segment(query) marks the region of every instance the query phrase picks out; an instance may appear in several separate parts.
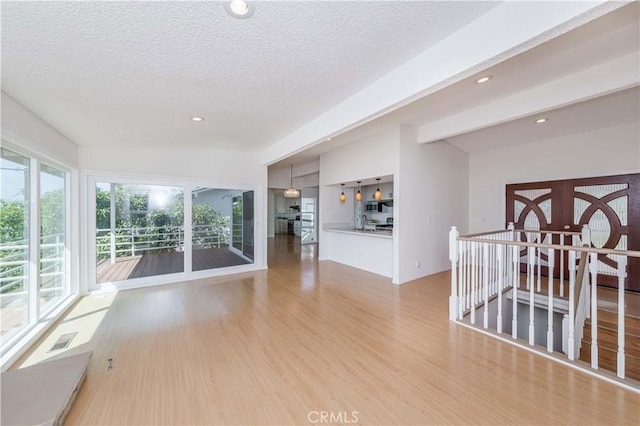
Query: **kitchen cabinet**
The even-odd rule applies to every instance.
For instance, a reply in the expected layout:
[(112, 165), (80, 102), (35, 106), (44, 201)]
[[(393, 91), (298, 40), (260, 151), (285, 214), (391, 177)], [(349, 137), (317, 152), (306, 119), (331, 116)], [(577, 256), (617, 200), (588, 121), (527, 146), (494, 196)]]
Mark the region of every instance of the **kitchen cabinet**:
[(378, 187), (378, 184), (375, 184), (362, 187), (363, 198), (363, 202), (375, 201), (375, 193), (377, 188), (379, 187), (382, 194), (382, 199), (393, 199), (393, 182), (387, 182), (385, 183), (381, 183)]
[(381, 185), (382, 199), (393, 199), (393, 182), (387, 182), (382, 184)]

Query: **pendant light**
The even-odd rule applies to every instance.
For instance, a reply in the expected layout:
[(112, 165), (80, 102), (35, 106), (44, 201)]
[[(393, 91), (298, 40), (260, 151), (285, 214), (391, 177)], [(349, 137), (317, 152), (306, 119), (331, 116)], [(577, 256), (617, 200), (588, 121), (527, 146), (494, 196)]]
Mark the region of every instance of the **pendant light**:
[(344, 192), (344, 188), (345, 184), (341, 184), (342, 188), (342, 191), (340, 197), (340, 201), (343, 205), (346, 201), (346, 197)]
[(356, 195), (356, 201), (360, 202), (362, 199), (362, 194), (360, 190), (360, 187), (361, 181), (357, 181), (358, 185), (358, 189)]
[(300, 191), (293, 187), (293, 175), (292, 177), (293, 172), (292, 166), (291, 164), (290, 176), (291, 184), (290, 188), (285, 190), (283, 194), (285, 198), (298, 198), (300, 195)]
[(379, 187), (379, 180), (380, 182), (381, 178), (376, 178), (376, 179), (378, 182), (378, 186), (375, 192), (375, 199), (376, 201), (380, 201), (382, 198), (382, 194)]

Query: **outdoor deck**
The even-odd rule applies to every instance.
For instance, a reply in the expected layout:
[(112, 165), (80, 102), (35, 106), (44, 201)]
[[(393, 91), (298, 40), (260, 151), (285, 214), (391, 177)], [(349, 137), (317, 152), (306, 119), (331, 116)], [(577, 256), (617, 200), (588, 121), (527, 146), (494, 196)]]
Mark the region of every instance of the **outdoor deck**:
[[(119, 258), (113, 264), (106, 260), (102, 260), (97, 267), (97, 283), (101, 283), (173, 273), (184, 272), (184, 252), (173, 252), (171, 253), (150, 253), (138, 256), (123, 257)], [(248, 264), (251, 263), (242, 257), (230, 252), (227, 247), (194, 250), (192, 255), (194, 271), (218, 268), (222, 267)]]

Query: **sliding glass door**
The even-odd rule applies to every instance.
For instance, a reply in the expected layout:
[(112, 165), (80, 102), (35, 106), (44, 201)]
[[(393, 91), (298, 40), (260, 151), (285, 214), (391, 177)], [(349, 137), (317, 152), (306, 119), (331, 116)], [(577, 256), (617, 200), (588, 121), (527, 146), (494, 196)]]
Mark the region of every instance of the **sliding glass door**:
[(2, 183), (0, 206), (0, 224), (1, 228), (0, 239), (0, 293), (1, 335), (3, 344), (21, 331), (29, 324), (30, 276), (29, 260), (31, 244), (29, 236), (30, 226), (29, 206), (30, 202), (30, 159), (6, 149), (2, 149), (0, 162)]
[[(195, 272), (253, 263), (253, 190), (249, 201), (246, 191), (205, 187), (189, 187), (185, 198), (185, 186), (118, 182), (101, 179), (92, 184), (95, 189), (95, 221), (96, 285), (171, 274)], [(190, 210), (191, 214), (190, 221), (184, 214)]]
[(232, 251), (248, 261), (253, 262), (254, 256), (254, 191), (245, 191), (233, 197), (233, 205), (232, 226), (233, 232)]
[(40, 286), (40, 312), (43, 313), (67, 295), (66, 264), (66, 203), (65, 172), (43, 163), (40, 168)]
[(62, 302), (70, 293), (70, 283), (68, 274), (69, 248), (68, 210), (69, 198), (68, 188), (69, 172), (8, 149), (2, 148), (0, 152), (1, 185), (0, 202), (0, 285), (1, 349), (3, 353)]
[(253, 263), (234, 252), (233, 247), (242, 246), (242, 230), (241, 226), (242, 209), (235, 203), (240, 202), (241, 197), (235, 196), (236, 190), (196, 187), (192, 191), (192, 271), (199, 271), (231, 266), (243, 265)]

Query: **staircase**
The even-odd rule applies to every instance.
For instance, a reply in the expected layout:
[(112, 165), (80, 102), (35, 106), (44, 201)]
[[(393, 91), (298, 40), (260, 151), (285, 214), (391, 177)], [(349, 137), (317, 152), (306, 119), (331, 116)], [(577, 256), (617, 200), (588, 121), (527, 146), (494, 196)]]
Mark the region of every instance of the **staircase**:
[[(605, 303), (599, 304), (597, 325), (598, 333), (598, 367), (615, 373), (617, 368), (618, 330), (618, 315), (614, 307), (606, 303), (607, 289), (599, 287), (599, 293), (603, 293)], [(637, 308), (637, 301), (640, 301), (640, 294), (626, 292), (627, 309), (631, 308), (629, 314), (625, 316), (625, 377), (640, 382), (640, 312)], [(580, 353), (580, 360), (591, 364), (591, 319), (586, 319)]]

